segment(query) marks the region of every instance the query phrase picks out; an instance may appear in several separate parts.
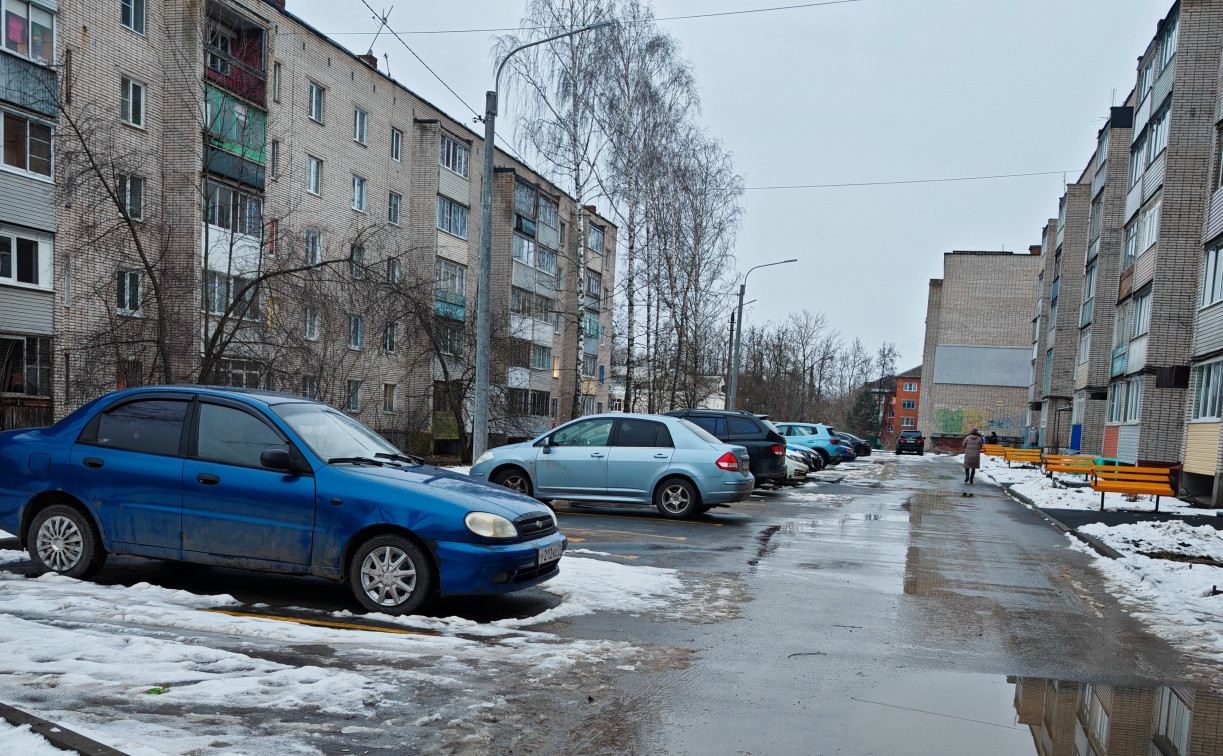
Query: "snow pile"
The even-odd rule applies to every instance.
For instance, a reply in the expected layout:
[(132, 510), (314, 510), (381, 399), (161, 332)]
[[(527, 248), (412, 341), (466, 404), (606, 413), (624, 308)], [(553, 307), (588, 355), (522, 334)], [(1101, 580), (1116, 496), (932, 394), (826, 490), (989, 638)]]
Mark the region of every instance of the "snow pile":
[(1102, 524), (1090, 524), (1079, 529), (1083, 532), (1095, 536), (1122, 553), (1125, 558), (1114, 560), (1099, 556), (1087, 546), (1071, 539), (1072, 547), (1095, 557), (1094, 564), (1106, 578), (1110, 590), (1130, 613), (1145, 623), (1157, 634), (1191, 653), (1211, 656), (1215, 660), (1223, 653), (1223, 594), (1215, 594), (1216, 587), (1223, 587), (1223, 567), (1151, 557), (1143, 554), (1172, 554), (1223, 561), (1223, 534), (1209, 526), (1192, 527), (1178, 520), (1162, 523), (1140, 523), (1109, 527)]
[(42, 736), (31, 731), (30, 725), (13, 726), (4, 720), (0, 720), (0, 753), (27, 756), (63, 756), (67, 752), (53, 746)]
[(584, 557), (567, 556), (561, 563), (561, 573), (540, 587), (563, 598), (563, 603), (529, 618), (500, 620), (492, 624), (502, 627), (513, 628), (601, 611), (618, 611), (637, 614), (660, 610), (672, 602), (688, 600), (688, 595), (682, 591), (682, 585), (676, 570), (643, 566), (631, 566)]

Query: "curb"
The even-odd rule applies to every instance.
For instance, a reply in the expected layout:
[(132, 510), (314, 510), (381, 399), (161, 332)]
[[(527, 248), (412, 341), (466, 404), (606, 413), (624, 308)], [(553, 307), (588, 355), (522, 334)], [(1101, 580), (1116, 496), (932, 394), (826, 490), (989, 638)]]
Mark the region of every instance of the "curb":
[(123, 752), (93, 740), (73, 731), (41, 718), (0, 702), (0, 718), (15, 726), (29, 725), (32, 732), (42, 736), (53, 746), (72, 753), (78, 753), (82, 756), (127, 756)]
[(1010, 485), (1001, 487), (1009, 496), (1029, 507), (1045, 520), (1063, 533), (1069, 533), (1090, 546), (1101, 555), (1113, 559), (1123, 558), (1122, 554), (1095, 537), (1078, 531), (1067, 526), (1040, 508), (1029, 498), (1013, 490)]

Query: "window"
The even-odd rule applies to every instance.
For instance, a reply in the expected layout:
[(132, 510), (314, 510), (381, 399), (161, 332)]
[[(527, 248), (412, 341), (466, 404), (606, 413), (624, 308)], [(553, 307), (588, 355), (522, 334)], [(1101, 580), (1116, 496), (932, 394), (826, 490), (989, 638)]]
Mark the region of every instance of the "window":
[(397, 162), (401, 162), (402, 132), (397, 129), (393, 128), (391, 130), (391, 158)]
[(1089, 241), (1093, 241), (1100, 236), (1102, 223), (1102, 197), (1095, 199), (1091, 206), (1090, 217)]
[(141, 295), (142, 273), (138, 271), (122, 270), (117, 273), (117, 308), (120, 313), (125, 314), (138, 315), (140, 312), (142, 299)]
[(555, 275), (556, 271), (556, 252), (541, 246), (536, 246), (535, 253), (535, 267), (540, 271), (549, 275)]
[(532, 390), (530, 393), (530, 414), (534, 416), (548, 416), (550, 401), (550, 392)]
[(1091, 327), (1087, 326), (1081, 330), (1077, 363), (1082, 364), (1088, 362), (1090, 353), (1091, 335)]
[(1142, 389), (1142, 380), (1140, 376), (1127, 380), (1127, 386), (1125, 408), (1125, 413), (1122, 421), (1136, 422), (1140, 420)]
[(47, 64), (52, 60), (54, 52), (54, 17), (50, 12), (21, 0), (6, 0), (4, 10), (5, 45), (7, 49), (21, 56), (28, 57)]
[(534, 306), (534, 297), (530, 292), (516, 287), (511, 287), (511, 296), (510, 309), (512, 313), (531, 316), (533, 314)]
[(388, 208), (388, 222), (393, 225), (398, 226), (400, 222), (400, 213), (401, 195), (393, 192), (389, 193)]
[(229, 280), (229, 289), (236, 303), (232, 311), (233, 316), (249, 320), (259, 320), (259, 303), (257, 285), (252, 278), (234, 277)]
[(1080, 327), (1088, 325), (1091, 323), (1093, 317), (1094, 301), (1094, 293), (1096, 274), (1096, 263), (1094, 261), (1086, 267), (1083, 286), (1083, 304), (1081, 305), (1080, 320)]
[(1137, 219), (1125, 229), (1125, 241), (1123, 269), (1126, 269), (1132, 266), (1138, 254), (1138, 241), (1139, 221)]
[(673, 446), (671, 436), (666, 426), (662, 423), (632, 418), (626, 418), (620, 421), (615, 445), (619, 447), (654, 447), (669, 448)]
[(465, 266), (442, 258), (437, 258), (437, 273), (436, 292), (443, 293), (459, 297), (463, 297), (465, 293)]
[(310, 193), (321, 197), (321, 177), (323, 164), (321, 160), (312, 156), (307, 156), (307, 177), (306, 190)]
[(258, 237), (262, 235), (261, 201), (258, 197), (241, 192), (229, 186), (208, 180), (205, 185), (206, 199), (206, 220), (211, 225), (240, 234)]
[(1139, 104), (1143, 100), (1153, 86), (1155, 56), (1151, 56), (1142, 66), (1139, 72), (1137, 92)]
[(557, 217), (558, 213), (558, 207), (556, 203), (546, 199), (541, 196), (539, 200), (538, 213), (538, 218), (539, 222), (553, 229), (558, 229)]
[(436, 338), (438, 349), (442, 354), (458, 357), (462, 357), (464, 353), (464, 337), (463, 328), (461, 324), (442, 319), (435, 319)]
[(128, 403), (99, 415), (93, 428), (87, 426), (82, 440), (104, 447), (144, 453), (177, 455), (179, 449), (188, 402), (171, 400), (147, 400)]
[(17, 337), (0, 337), (0, 386), (2, 391), (30, 396), (51, 396), (51, 338)]
[(583, 354), (582, 363), (582, 375), (588, 377), (594, 377), (597, 370), (597, 355), (587, 354)]
[(1097, 170), (1103, 167), (1106, 164), (1110, 131), (1107, 127), (1103, 129), (1098, 141), (1098, 146), (1096, 160), (1096, 164)]
[(514, 209), (516, 214), (524, 217), (529, 220), (534, 220), (536, 216), (536, 208), (537, 192), (535, 188), (520, 181), (515, 183), (514, 200)]
[(598, 298), (602, 292), (602, 284), (601, 275), (588, 270), (585, 277), (585, 290), (587, 295)]
[(1146, 164), (1146, 150), (1145, 141), (1141, 140), (1133, 145), (1131, 154), (1130, 173), (1130, 187), (1134, 186), (1141, 177)]
[(1158, 238), (1162, 198), (1156, 200), (1140, 213), (1140, 222), (1139, 255), (1157, 242)]
[(442, 135), (440, 146), (440, 165), (445, 168), (465, 178), (468, 176), (468, 162), (469, 148), (448, 136)]
[(37, 240), (6, 234), (0, 234), (0, 282), (50, 286), (50, 279), (43, 280), (41, 269), (44, 261), (49, 261), (50, 249), (48, 244), (40, 251), (40, 244)]
[(400, 279), (400, 262), (398, 258), (391, 258), (387, 260), (387, 282), (394, 284), (399, 283)]
[(261, 468), (260, 455), (269, 448), (287, 448), (285, 440), (267, 424), (253, 415), (238, 409), (204, 402), (199, 405), (197, 448), (197, 457), (227, 464)]
[(361, 212), (366, 212), (367, 208), (366, 185), (366, 179), (355, 174), (352, 176), (352, 209)]
[(121, 80), (121, 120), (126, 123), (143, 129), (144, 121), (145, 85), (124, 77)]
[(278, 177), (279, 157), (279, 140), (272, 140), (270, 144), (269, 167), (269, 177), (274, 180)]
[(1134, 316), (1133, 323), (1132, 338), (1136, 338), (1147, 333), (1149, 329), (1150, 320), (1151, 294), (1150, 290), (1136, 296), (1134, 302)]
[(396, 402), (397, 384), (383, 384), (383, 412), (388, 414), (396, 412)]
[(913, 392), (917, 391), (917, 382), (904, 382), (902, 390), (906, 392)]
[(52, 131), (51, 126), (38, 121), (28, 119), (19, 115), (5, 111), (3, 115), (3, 162), (8, 167), (40, 175), (50, 177), (52, 172)]
[(367, 145), (367, 131), (368, 113), (360, 108), (354, 108), (354, 115), (353, 138), (355, 142), (363, 145)]
[[(1191, 713), (1185, 702), (1170, 688), (1161, 688), (1156, 734), (1173, 748), (1175, 753), (1179, 756), (1187, 756), (1189, 752), (1188, 743)], [(1153, 753), (1158, 752), (1152, 748)]]
[(1147, 146), (1147, 164), (1151, 163), (1167, 147), (1168, 137), (1168, 123), (1170, 108), (1164, 108), (1161, 114), (1156, 115), (1151, 121), (1146, 142)]
[(1133, 300), (1117, 307), (1114, 323), (1114, 340), (1113, 344), (1114, 350), (1126, 346), (1130, 338), (1130, 331), (1132, 310)]
[(912, 410), (916, 409), (916, 400), (902, 400), (901, 405), (901, 410)]
[(207, 48), (207, 68), (225, 77), (230, 77), (230, 65), (229, 61), (234, 45), (234, 31), (213, 22), (209, 30), (209, 40)]
[(535, 242), (531, 239), (517, 234), (513, 234), (512, 255), (514, 260), (530, 265), (534, 264), (535, 250)]
[(202, 309), (209, 314), (220, 315), (224, 313), (229, 303), (229, 284), (228, 277), (221, 273), (205, 269), (203, 276)]
[(363, 316), (350, 314), (349, 317), (348, 348), (355, 350), (361, 350), (363, 346)]
[(311, 266), (320, 264), (321, 260), (321, 241), (320, 232), (313, 230), (305, 232), (305, 254), (306, 264)]
[(1223, 251), (1223, 247), (1216, 247), (1207, 251), (1204, 268), (1204, 276), (1202, 284), (1202, 300), (1201, 305), (1204, 307), (1219, 301), (1223, 298), (1223, 254), (1219, 253)]
[(1113, 423), (1122, 421), (1122, 412), (1124, 404), (1124, 393), (1125, 383), (1120, 381), (1110, 384), (1107, 409), (1106, 422)]
[(903, 428), (907, 427), (911, 428), (916, 426), (916, 418), (911, 416), (907, 417), (901, 417), (901, 427)]
[(144, 178), (122, 174), (118, 176), (116, 189), (120, 201), (128, 217), (135, 221), (143, 221), (143, 199), (145, 182)]
[[(607, 446), (613, 425), (615, 420), (611, 418), (604, 418), (578, 422), (564, 427), (554, 433), (550, 439), (550, 445), (557, 446)], [(590, 408), (593, 409), (593, 396)]]
[(468, 208), (440, 195), (438, 199), (438, 229), (465, 239), (467, 235), (467, 218)]
[(587, 243), (588, 248), (595, 253), (600, 255), (603, 253), (604, 231), (602, 227), (590, 222)]
[(304, 328), (303, 335), (306, 340), (313, 341), (319, 339), (319, 312), (316, 307), (306, 306), (304, 309)]
[(311, 376), (303, 376), (302, 385), (302, 396), (312, 400), (318, 398), (318, 382), (317, 377)]
[(551, 347), (539, 345), (531, 345), (530, 364), (531, 368), (539, 370), (549, 370), (553, 365), (553, 357)]
[(1223, 383), (1223, 361), (1216, 361), (1195, 367), (1194, 372), (1192, 419), (1197, 420), (1207, 419), (1214, 420), (1221, 418)]
[(274, 102), (280, 102), (280, 90), (281, 64), (278, 62), (274, 62), (272, 70), (272, 97)]
[(1161, 72), (1169, 65), (1177, 51), (1179, 13), (1165, 23), (1160, 35), (1159, 68)]
[(145, 0), (121, 0), (121, 22), (123, 26), (132, 30), (140, 34), (144, 34), (145, 30)]
[(362, 382), (358, 380), (347, 380), (347, 400), (346, 404), (348, 412), (358, 412), (360, 408), (361, 396), (361, 386)]
[(313, 120), (319, 123), (323, 123), (325, 112), (325, 92), (324, 88), (312, 82), (309, 85), (309, 117)]
[(397, 346), (397, 323), (393, 322), (386, 325), (384, 333), (383, 349), (386, 354), (393, 354)]
[(526, 416), (529, 412), (530, 406), (529, 391), (524, 389), (509, 388), (507, 398), (507, 411), (510, 416)]
[(355, 279), (359, 279), (364, 277), (364, 250), (362, 246), (358, 245), (352, 245), (350, 253), (350, 270), (351, 276)]
[(511, 339), (509, 353), (509, 363), (510, 367), (526, 368), (530, 365), (531, 347), (531, 342), (519, 339)]

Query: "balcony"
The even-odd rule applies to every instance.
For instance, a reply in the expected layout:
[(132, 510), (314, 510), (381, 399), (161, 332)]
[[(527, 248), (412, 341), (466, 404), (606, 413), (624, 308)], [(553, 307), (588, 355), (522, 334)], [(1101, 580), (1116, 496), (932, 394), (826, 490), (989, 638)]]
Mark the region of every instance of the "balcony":
[(1092, 322), (1094, 303), (1094, 297), (1084, 302), (1081, 308), (1081, 314), (1079, 327), (1081, 328), (1087, 326)]
[(9, 54), (0, 54), (0, 99), (19, 105), (42, 115), (55, 118), (59, 111), (53, 94), (59, 92), (56, 71), (29, 60)]
[(441, 317), (459, 321), (465, 320), (465, 296), (439, 290), (435, 294), (435, 314)]
[(221, 86), (250, 101), (263, 106), (266, 102), (266, 28), (219, 4), (211, 4), (209, 8), (209, 23), (204, 41), (205, 53), (205, 73), (207, 81)]
[(1123, 375), (1126, 371), (1128, 360), (1128, 344), (1113, 349), (1110, 377), (1114, 377), (1119, 375)]
[(1060, 286), (1060, 278), (1053, 280), (1051, 292), (1051, 301), (1054, 301), (1058, 299)]

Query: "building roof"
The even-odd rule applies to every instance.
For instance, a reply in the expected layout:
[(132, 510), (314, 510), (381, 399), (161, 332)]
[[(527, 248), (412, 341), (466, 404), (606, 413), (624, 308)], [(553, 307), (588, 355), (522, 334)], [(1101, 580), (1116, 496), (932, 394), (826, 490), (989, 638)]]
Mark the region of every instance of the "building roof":
[(919, 365), (904, 372), (900, 373), (897, 377), (915, 377), (920, 378), (922, 371), (922, 365)]

